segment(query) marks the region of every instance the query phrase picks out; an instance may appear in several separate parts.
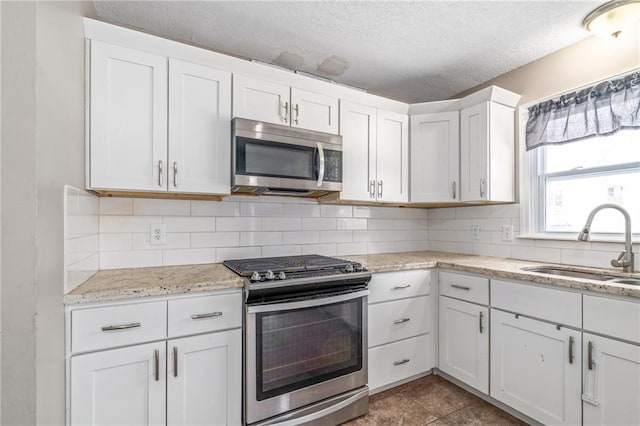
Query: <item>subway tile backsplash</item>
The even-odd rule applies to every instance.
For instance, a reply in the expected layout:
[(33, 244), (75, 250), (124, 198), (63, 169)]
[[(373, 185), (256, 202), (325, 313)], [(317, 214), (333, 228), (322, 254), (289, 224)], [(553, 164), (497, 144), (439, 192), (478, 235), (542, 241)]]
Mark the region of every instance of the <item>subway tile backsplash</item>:
[[(221, 201), (144, 199), (106, 197), (98, 198), (84, 191), (71, 189), (67, 195), (72, 207), (67, 213), (67, 262), (71, 286), (97, 269), (105, 269), (217, 262), (233, 258), (280, 256), (317, 253), (331, 256), (423, 250), (430, 250), (609, 268), (609, 261), (623, 248), (620, 243), (586, 242), (520, 238), (520, 204), (429, 209), (339, 205), (322, 205), (309, 198), (230, 196)], [(151, 224), (166, 224), (166, 244), (150, 245), (149, 233)], [(502, 240), (502, 225), (513, 225), (514, 239), (511, 243)], [(472, 238), (472, 226), (480, 226), (479, 239)], [(635, 266), (640, 267), (639, 255)]]
[[(315, 253), (333, 256), (372, 253), (426, 250), (428, 233), (428, 211), (423, 209), (408, 209), (388, 207), (371, 207), (340, 205), (320, 205), (315, 200), (281, 197), (230, 196), (221, 201), (112, 198), (100, 198), (100, 269), (218, 262), (232, 258), (294, 255)], [(149, 226), (160, 223), (167, 224), (166, 245), (151, 245), (149, 241)]]

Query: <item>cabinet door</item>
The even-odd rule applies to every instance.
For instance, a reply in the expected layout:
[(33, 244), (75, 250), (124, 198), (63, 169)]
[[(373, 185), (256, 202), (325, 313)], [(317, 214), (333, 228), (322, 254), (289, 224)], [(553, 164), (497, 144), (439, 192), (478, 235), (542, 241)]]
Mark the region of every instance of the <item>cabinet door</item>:
[(169, 340), (168, 344), (169, 360), (167, 371), (167, 425), (241, 425), (241, 389), (242, 381), (241, 368), (242, 352), (241, 329)]
[(340, 100), (340, 133), (343, 137), (343, 189), (340, 197), (345, 200), (366, 201), (375, 199), (376, 189), (376, 153), (375, 149), (376, 143), (376, 108)]
[(339, 129), (338, 124), (338, 106), (339, 102), (337, 98), (303, 90), (298, 88), (291, 88), (291, 116), (290, 118), (292, 126), (316, 131), (337, 134)]
[(489, 137), (488, 133), (489, 107), (489, 101), (478, 105), (464, 109), (460, 112), (460, 143), (461, 201), (480, 201), (488, 199), (488, 149)]
[(166, 191), (167, 155), (167, 58), (96, 41), (91, 41), (90, 106), (90, 187), (98, 189), (112, 189), (150, 191)]
[(290, 98), (290, 87), (283, 85), (266, 81), (258, 80), (243, 76), (234, 74), (233, 79), (233, 117), (240, 117), (248, 119), (279, 124), (289, 124)]
[(231, 155), (230, 150), (231, 90), (231, 74), (202, 66), (171, 59), (169, 65), (169, 191), (173, 192), (230, 194), (230, 171)]
[[(584, 370), (583, 409), (585, 425), (640, 425), (640, 347), (610, 339), (585, 333), (583, 337), (583, 366)], [(591, 357), (589, 355), (591, 346)]]
[(443, 371), (484, 393), (489, 394), (489, 321), (488, 308), (441, 296), (439, 300), (439, 368)]
[(409, 190), (408, 180), (409, 170), (408, 152), (409, 148), (408, 127), (408, 116), (385, 111), (377, 110), (377, 119), (376, 165), (377, 185), (377, 200), (387, 202), (408, 202)]
[(460, 160), (459, 155), (459, 111), (418, 115), (411, 117), (411, 193), (410, 198), (411, 202), (451, 202), (460, 200), (459, 169)]
[(160, 342), (111, 350), (76, 356), (71, 359), (71, 389), (70, 393), (71, 425), (165, 425), (166, 348), (165, 342)]
[(581, 354), (580, 333), (574, 330), (539, 321), (492, 309), (491, 316), (491, 396), (542, 423), (560, 425), (579, 425), (581, 421)]

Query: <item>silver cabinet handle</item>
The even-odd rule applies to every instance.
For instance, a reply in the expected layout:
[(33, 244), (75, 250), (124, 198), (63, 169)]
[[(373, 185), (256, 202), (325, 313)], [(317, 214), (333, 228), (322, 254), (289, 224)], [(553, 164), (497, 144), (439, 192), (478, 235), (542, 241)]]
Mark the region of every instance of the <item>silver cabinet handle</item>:
[(297, 104), (294, 105), (296, 106), (291, 109), (295, 111), (295, 117), (294, 122), (295, 124), (299, 124), (299, 105)]
[(406, 358), (398, 361), (394, 361), (393, 364), (395, 366), (397, 366), (408, 363), (411, 360)]
[(574, 339), (571, 335), (569, 338), (569, 363), (572, 364), (573, 364), (574, 358)]
[(470, 289), (470, 287), (458, 285), (456, 284), (452, 284), (451, 287), (454, 288), (469, 291)]
[(480, 312), (479, 315), (479, 330), (480, 334), (482, 334), (484, 329), (483, 324), (483, 312)]
[(222, 316), (223, 314), (224, 313), (217, 311), (219, 312), (215, 312), (200, 314), (195, 314), (190, 317), (194, 320), (215, 317)]
[(113, 325), (105, 326), (100, 329), (104, 332), (106, 332), (120, 330), (124, 330), (134, 328), (141, 327), (141, 323), (137, 322), (136, 323), (132, 323), (119, 325)]
[(378, 183), (378, 198), (382, 198), (383, 192), (383, 182), (381, 179)]
[(456, 183), (454, 180), (452, 183), (452, 197), (455, 201), (456, 197)]
[(283, 118), (282, 116), (282, 120), (286, 123), (288, 122), (289, 110), (289, 103), (287, 102), (285, 102), (284, 106), (285, 114)]
[(393, 321), (394, 324), (400, 324), (405, 323), (410, 321), (410, 318), (401, 318), (403, 319), (398, 319)]
[(178, 351), (177, 347), (173, 347), (173, 377), (178, 377)]
[(485, 187), (485, 182), (484, 178), (481, 178), (480, 181), (480, 197), (483, 198), (485, 197), (485, 192), (484, 185)]
[(391, 289), (393, 290), (399, 290), (408, 288), (412, 285), (408, 284), (403, 285), (397, 286), (396, 286)]
[[(325, 171), (325, 157), (324, 150), (320, 142), (317, 143), (318, 155), (318, 174), (317, 187), (321, 187), (323, 183)], [(296, 123), (297, 125), (297, 120)]]
[(178, 164), (179, 163), (175, 162), (173, 164), (173, 181), (174, 187), (177, 187), (178, 185)]
[(587, 360), (588, 368), (589, 370), (593, 370), (593, 368), (595, 364), (593, 360), (593, 344), (590, 340), (588, 343), (588, 362)]
[(159, 381), (159, 350), (155, 350), (154, 353), (154, 377), (155, 381)]
[(370, 199), (371, 198), (375, 198), (375, 180), (371, 180), (369, 184)]
[(163, 185), (163, 175), (164, 165), (162, 160), (159, 160), (158, 165), (159, 176), (158, 177), (158, 184), (161, 188)]

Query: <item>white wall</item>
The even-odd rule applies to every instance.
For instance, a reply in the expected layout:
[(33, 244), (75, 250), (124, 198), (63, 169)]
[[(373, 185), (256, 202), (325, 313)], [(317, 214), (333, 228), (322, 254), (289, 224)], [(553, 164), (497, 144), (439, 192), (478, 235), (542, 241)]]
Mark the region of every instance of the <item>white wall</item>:
[(1, 158), (2, 232), (2, 423), (7, 425), (64, 424), (64, 312), (62, 302), (64, 273), (63, 192), (65, 184), (84, 185), (84, 37), (82, 17), (95, 15), (93, 2), (2, 2), (2, 154)]
[[(331, 256), (356, 254), (423, 250), (427, 248), (427, 210), (378, 207), (319, 205), (315, 200), (287, 197), (266, 197), (232, 196), (220, 201), (205, 201), (109, 198), (100, 198), (100, 269), (216, 262), (239, 257), (262, 257), (316, 253)], [(167, 244), (160, 246), (149, 245), (150, 224), (167, 224)]]

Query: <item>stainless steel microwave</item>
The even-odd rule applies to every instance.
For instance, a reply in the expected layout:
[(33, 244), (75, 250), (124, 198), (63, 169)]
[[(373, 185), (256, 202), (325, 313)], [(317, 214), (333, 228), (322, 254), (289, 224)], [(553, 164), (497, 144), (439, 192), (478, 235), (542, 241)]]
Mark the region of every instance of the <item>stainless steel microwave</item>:
[(320, 196), (330, 192), (342, 191), (342, 136), (296, 128), (288, 126), (261, 122), (239, 118), (234, 118), (232, 122), (232, 192), (267, 194), (311, 196)]

